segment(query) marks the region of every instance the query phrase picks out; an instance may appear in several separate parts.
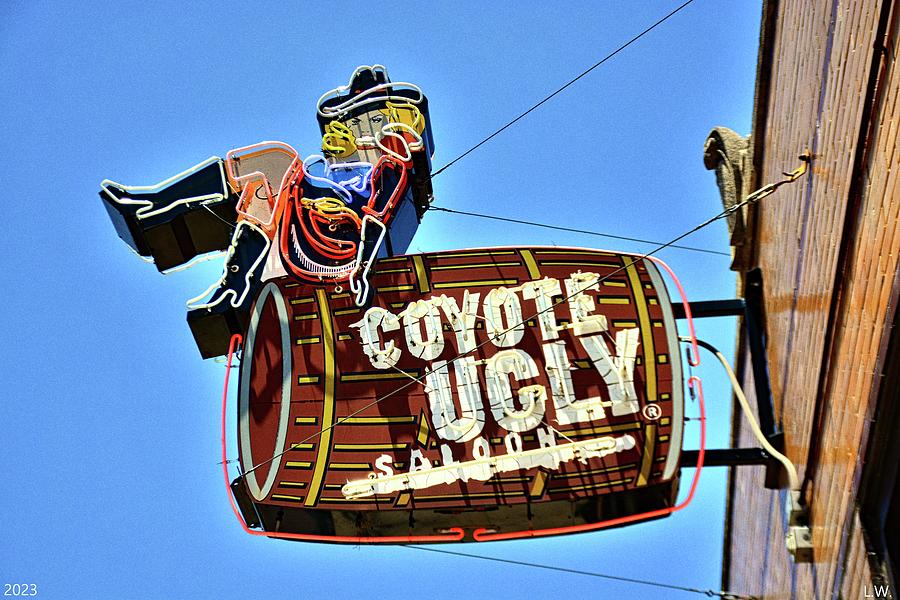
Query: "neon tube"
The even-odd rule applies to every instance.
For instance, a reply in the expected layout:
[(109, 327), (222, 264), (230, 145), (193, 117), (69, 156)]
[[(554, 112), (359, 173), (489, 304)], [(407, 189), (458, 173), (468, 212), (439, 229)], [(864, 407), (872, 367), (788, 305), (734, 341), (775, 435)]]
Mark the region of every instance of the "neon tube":
[(233, 357), (237, 346), (243, 342), (241, 334), (235, 334), (231, 339), (229, 347), (222, 401), (221, 436), (223, 476), (231, 508), (243, 530), (248, 534), (258, 536), (264, 536), (277, 539), (281, 539), (316, 542), (334, 542), (356, 544), (394, 544), (440, 542), (454, 542), (461, 541), (465, 535), (465, 530), (457, 527), (448, 529), (449, 533), (436, 535), (367, 537), (361, 536), (329, 536), (309, 534), (269, 532), (262, 530), (254, 530), (249, 528), (237, 508), (231, 488), (227, 466), (226, 419), (229, 382)]

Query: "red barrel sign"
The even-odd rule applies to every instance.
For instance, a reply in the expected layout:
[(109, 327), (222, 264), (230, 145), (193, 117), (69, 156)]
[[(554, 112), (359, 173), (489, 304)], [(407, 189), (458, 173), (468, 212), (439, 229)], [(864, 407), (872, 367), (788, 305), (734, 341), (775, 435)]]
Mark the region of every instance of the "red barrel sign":
[(285, 277), (267, 282), (256, 299), (244, 341), (238, 395), (238, 447), (243, 476), (231, 486), (246, 523), (301, 539), (348, 541), (433, 541), (507, 538), (549, 530), (562, 533), (571, 527), (673, 507), (677, 495), (683, 419), (683, 378), (678, 337), (671, 302), (656, 261), (631, 254), (550, 247), (463, 250), (380, 259), (373, 270), (374, 302), (370, 307), (357, 307), (347, 292), (303, 285)]

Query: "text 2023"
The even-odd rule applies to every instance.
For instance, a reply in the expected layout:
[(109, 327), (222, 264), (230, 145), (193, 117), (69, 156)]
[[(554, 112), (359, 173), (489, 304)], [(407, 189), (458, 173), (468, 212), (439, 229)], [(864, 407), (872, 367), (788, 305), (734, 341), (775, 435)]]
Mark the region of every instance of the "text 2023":
[(6, 583), (4, 589), (4, 596), (24, 597), (27, 596), (37, 596), (37, 586), (34, 582), (29, 584), (23, 583), (16, 583), (14, 584)]

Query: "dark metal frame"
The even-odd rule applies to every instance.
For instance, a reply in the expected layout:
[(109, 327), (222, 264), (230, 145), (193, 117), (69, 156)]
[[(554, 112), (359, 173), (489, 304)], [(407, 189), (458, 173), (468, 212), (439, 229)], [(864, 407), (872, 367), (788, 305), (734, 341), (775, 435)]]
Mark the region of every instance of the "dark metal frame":
[[(749, 347), (755, 386), (755, 394), (760, 428), (768, 441), (777, 451), (783, 451), (784, 438), (776, 423), (769, 380), (762, 300), (762, 282), (758, 270), (748, 272), (744, 299), (734, 299), (703, 301), (688, 303), (693, 319), (732, 316), (743, 317), (742, 322)], [(762, 465), (766, 466), (765, 487), (771, 489), (783, 489), (786, 476), (782, 465), (763, 448), (705, 449), (704, 466), (721, 466), (732, 467), (746, 465)], [(696, 466), (699, 452), (695, 450), (683, 451), (681, 464), (685, 467)], [(672, 304), (675, 319), (686, 318), (684, 307), (679, 304)]]

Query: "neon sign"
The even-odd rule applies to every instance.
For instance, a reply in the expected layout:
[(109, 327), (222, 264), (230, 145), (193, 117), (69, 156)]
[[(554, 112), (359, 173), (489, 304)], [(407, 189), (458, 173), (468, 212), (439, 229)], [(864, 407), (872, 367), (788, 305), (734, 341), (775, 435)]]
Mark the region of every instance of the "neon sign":
[(356, 68), (348, 84), (327, 92), (318, 100), (317, 117), (322, 134), (321, 153), (304, 158), (288, 143), (268, 141), (228, 151), (224, 159), (215, 156), (171, 178), (152, 186), (127, 186), (105, 179), (99, 193), (120, 235), (133, 250), (164, 272), (184, 268), (218, 250), (225, 255), (223, 274), (204, 291), (188, 301), (188, 320), (203, 357), (225, 354), (231, 334), (244, 332), (251, 304), (265, 280), (288, 275), (308, 285), (350, 289), (358, 306), (371, 300), (370, 271), (375, 258), (401, 253), (406, 249), (431, 199), (430, 164), (433, 148), (426, 98), (416, 85), (391, 82), (383, 65)]
[[(238, 396), (240, 453), (243, 476), (234, 489), (247, 517), (269, 531), (275, 514), (284, 515), (278, 530), (298, 537), (321, 535), (367, 542), (412, 535), (428, 538), (438, 529), (486, 529), (514, 536), (560, 526), (564, 514), (570, 524), (586, 525), (630, 513), (617, 502), (603, 502), (602, 497), (635, 498), (630, 506), (646, 510), (672, 508), (677, 491), (683, 415), (682, 378), (676, 327), (668, 294), (655, 262), (625, 254), (562, 248), (501, 248), (394, 257), (378, 261), (373, 269), (374, 303), (367, 309), (355, 306), (349, 294), (315, 292), (284, 279), (268, 282), (256, 304), (244, 345)], [(416, 527), (391, 515), (406, 514), (429, 525)], [(366, 528), (345, 520), (353, 515), (365, 515)], [(277, 402), (272, 402), (272, 373), (279, 382)]]
[[(229, 482), (232, 504), (247, 532), (294, 539), (359, 543), (504, 539), (571, 532), (666, 515), (676, 509), (683, 420), (683, 380), (674, 312), (657, 260), (622, 253), (568, 248), (486, 248), (407, 256), (405, 252), (431, 199), (431, 159), (434, 149), (427, 99), (416, 85), (390, 81), (384, 66), (358, 67), (348, 83), (323, 94), (316, 104), (322, 150), (305, 158), (285, 142), (268, 141), (237, 148), (151, 186), (127, 186), (105, 179), (99, 193), (120, 236), (138, 254), (165, 274), (224, 253), (223, 274), (188, 304), (188, 321), (203, 357), (241, 353), (237, 392), (239, 477)], [(228, 478), (228, 459), (223, 405), (223, 471)]]

